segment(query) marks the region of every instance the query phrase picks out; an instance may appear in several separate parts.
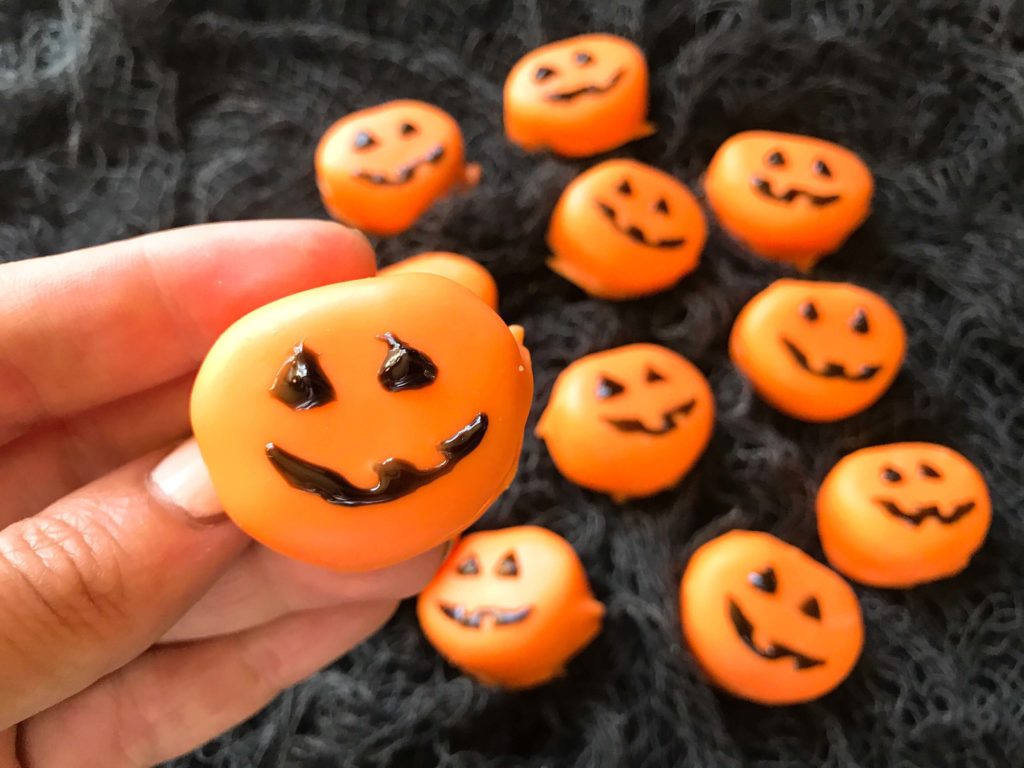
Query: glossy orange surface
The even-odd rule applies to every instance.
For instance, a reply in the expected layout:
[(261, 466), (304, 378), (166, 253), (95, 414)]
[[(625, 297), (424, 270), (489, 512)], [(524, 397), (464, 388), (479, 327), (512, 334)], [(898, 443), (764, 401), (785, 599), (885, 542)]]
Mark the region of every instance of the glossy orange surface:
[(518, 61), (509, 74), (504, 87), (504, 123), (508, 139), (529, 151), (548, 150), (569, 157), (583, 157), (606, 151), (651, 134), (656, 129), (647, 122), (649, 78), (647, 64), (642, 51), (633, 43), (623, 38), (606, 34), (589, 34), (558, 41), (533, 50)]
[(820, 489), (817, 501), (818, 528), (825, 554), (833, 566), (856, 581), (874, 586), (903, 588), (948, 577), (963, 570), (984, 541), (991, 521), (991, 504), (987, 486), (979, 471), (962, 455), (945, 446), (929, 443), (900, 443), (864, 448), (846, 456), (828, 473)]
[(586, 647), (601, 630), (605, 607), (594, 598), (580, 559), (567, 541), (551, 531), (532, 525), (471, 534), (458, 543), (431, 583), (418, 597), (417, 612), (421, 626), (428, 639), (448, 661), (484, 683), (510, 688), (534, 687), (564, 673), (566, 662)]
[(449, 252), (425, 252), (411, 257), (382, 269), (377, 274), (382, 276), (407, 272), (428, 273), (444, 277), (460, 284), (474, 293), (494, 310), (498, 309), (498, 288), (490, 272), (476, 261), (460, 254)]
[(680, 600), (683, 631), (693, 656), (712, 682), (734, 695), (764, 704), (783, 705), (809, 701), (832, 691), (849, 675), (860, 655), (865, 635), (859, 601), (850, 586), (836, 573), (799, 550), (767, 533), (733, 530), (701, 546), (692, 557), (682, 577)]
[(342, 571), (363, 571), (391, 565), (443, 543), (475, 521), (511, 481), (516, 468), (532, 394), (532, 378), (528, 356), (504, 322), (471, 292), (447, 279), (427, 274), (405, 274), (336, 284), (296, 294), (257, 309), (234, 324), (214, 344), (199, 372), (190, 402), (193, 428), (220, 500), (235, 523), (260, 542), (286, 555)]
[(680, 181), (650, 166), (629, 159), (614, 159), (599, 164), (582, 173), (566, 187), (552, 214), (547, 239), (552, 254), (549, 267), (594, 296), (611, 299), (624, 299), (666, 290), (697, 267), (707, 234), (707, 224), (696, 198)]

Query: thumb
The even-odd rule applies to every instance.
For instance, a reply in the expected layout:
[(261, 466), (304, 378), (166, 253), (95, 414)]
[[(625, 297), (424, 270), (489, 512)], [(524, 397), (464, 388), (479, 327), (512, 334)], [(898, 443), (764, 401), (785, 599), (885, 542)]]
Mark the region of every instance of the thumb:
[(0, 731), (70, 696), (133, 659), (153, 643), (198, 599), (249, 540), (222, 515), (194, 440), (187, 441), (154, 468), (155, 457), (142, 458), (90, 484), (55, 503), (36, 516), (19, 521), (0, 531)]

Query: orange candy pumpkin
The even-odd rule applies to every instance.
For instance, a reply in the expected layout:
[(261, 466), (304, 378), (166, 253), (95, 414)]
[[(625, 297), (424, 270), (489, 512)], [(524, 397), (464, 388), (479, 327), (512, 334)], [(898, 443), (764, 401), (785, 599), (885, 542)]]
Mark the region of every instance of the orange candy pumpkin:
[(704, 186), (708, 202), (724, 229), (756, 253), (767, 258), (791, 262), (803, 270), (810, 269), (821, 257), (837, 250), (869, 215), (874, 186), (873, 176), (865, 164), (856, 154), (834, 143), (806, 136), (766, 131), (747, 131), (731, 137), (715, 153), (706, 172)]
[(498, 289), (494, 279), (488, 270), (477, 262), (461, 254), (449, 252), (425, 252), (391, 265), (378, 271), (378, 276), (383, 276), (409, 272), (434, 274), (451, 280), (470, 290), (495, 311), (498, 307)]
[(629, 159), (614, 159), (598, 164), (577, 177), (566, 187), (553, 212), (547, 237), (553, 255), (549, 262), (550, 268), (594, 296), (611, 299), (625, 299), (665, 290), (697, 267), (707, 234), (706, 220), (694, 195), (678, 180), (653, 167)]
[(473, 523), (509, 484), (515, 472), (532, 395), (532, 377), (526, 353), (503, 321), (471, 292), (447, 279), (423, 273), (372, 278), (322, 287), (278, 300), (241, 318), (218, 339), (201, 366), (190, 401), (193, 429), (219, 498), (236, 524), (263, 544), (286, 555), (341, 571), (363, 571), (392, 565), (442, 543)]
[(864, 410), (877, 401), (891, 385), (903, 362), (907, 336), (898, 314), (881, 296), (852, 284), (781, 279), (757, 295), (741, 311), (730, 334), (730, 354), (737, 367), (749, 379), (759, 394), (776, 408), (796, 418), (814, 422), (836, 421)]
[(906, 588), (954, 575), (964, 569), (985, 539), (991, 520), (991, 503), (986, 484), (979, 471), (964, 456), (944, 446), (930, 443), (901, 443), (864, 448), (844, 457), (827, 475), (817, 497), (817, 515), (820, 538), (829, 563), (857, 582), (882, 587)]
[(826, 694), (843, 682), (855, 665), (863, 647), (864, 629), (859, 603), (853, 590), (841, 577), (800, 550), (766, 533), (735, 529), (701, 546), (693, 555), (682, 577), (680, 599), (683, 632), (694, 658), (713, 683), (736, 696), (764, 704), (783, 705), (809, 701)]
[(406, 230), (439, 199), (456, 189), (475, 186), (480, 176), (480, 166), (466, 163), (462, 133), (454, 119), (436, 106), (414, 100), (399, 100), (351, 113), (334, 124), (326, 131), (317, 148), (315, 158), (317, 182), (324, 205), (334, 218), (370, 233), (382, 235), (394, 235)]
[(677, 484), (703, 453), (713, 431), (715, 408), (713, 394), (703, 374), (688, 360), (667, 348), (651, 344), (634, 344), (585, 356), (569, 365), (558, 377), (535, 433), (544, 439), (558, 471), (577, 484), (623, 499), (651, 495)]
[(651, 134), (656, 129), (647, 122), (649, 78), (647, 64), (642, 51), (627, 39), (607, 34), (590, 34), (558, 41), (533, 50), (518, 61), (509, 74), (504, 87), (504, 123), (508, 139), (528, 151), (547, 149), (568, 157), (583, 157), (606, 151)]
[(531, 525), (471, 534), (459, 542), (427, 588), (419, 596), (416, 612), (426, 637), (448, 661), (485, 683), (515, 689), (536, 686), (564, 673), (565, 663), (588, 645), (600, 631), (605, 609), (593, 596), (581, 562), (567, 540), (548, 530)]

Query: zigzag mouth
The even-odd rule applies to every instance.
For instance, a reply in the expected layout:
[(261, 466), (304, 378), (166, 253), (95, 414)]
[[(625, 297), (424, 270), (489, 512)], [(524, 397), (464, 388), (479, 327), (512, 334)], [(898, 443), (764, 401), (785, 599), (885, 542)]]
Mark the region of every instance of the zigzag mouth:
[(781, 194), (774, 191), (769, 181), (755, 175), (751, 180), (751, 185), (762, 195), (776, 201), (789, 203), (800, 197), (805, 197), (814, 207), (823, 207), (835, 203), (840, 199), (840, 195), (818, 195), (799, 188), (793, 187)]
[(780, 337), (783, 344), (800, 367), (813, 375), (823, 378), (838, 378), (853, 382), (858, 382), (870, 380), (881, 370), (881, 366), (875, 365), (862, 365), (859, 372), (854, 374), (848, 373), (844, 365), (833, 362), (827, 362), (824, 368), (818, 369), (812, 367), (806, 354), (795, 344), (784, 337)]
[(364, 171), (355, 172), (355, 177), (372, 184), (380, 186), (400, 186), (410, 182), (419, 168), (425, 165), (438, 164), (445, 155), (445, 147), (439, 144), (422, 157), (399, 168), (394, 177), (389, 177), (379, 173)]
[(553, 93), (546, 96), (546, 100), (559, 102), (570, 101), (585, 95), (598, 95), (603, 94), (611, 90), (620, 81), (624, 74), (624, 70), (621, 69), (616, 72), (605, 86), (589, 85), (570, 91)]
[(470, 610), (460, 604), (450, 604), (441, 602), (438, 607), (448, 618), (465, 627), (479, 630), (485, 617), (492, 617), (495, 626), (504, 626), (517, 624), (525, 620), (532, 613), (532, 606), (527, 606), (511, 609), (492, 606), (483, 606)]
[(893, 516), (904, 520), (916, 527), (920, 525), (929, 518), (933, 518), (943, 525), (951, 525), (970, 513), (976, 506), (976, 502), (970, 501), (957, 505), (950, 514), (944, 516), (936, 505), (920, 507), (910, 512), (904, 511), (895, 501), (884, 499), (875, 499), (876, 503)]
[(605, 417), (605, 421), (617, 430), (627, 433), (641, 432), (650, 435), (656, 436), (665, 434), (675, 430), (678, 426), (678, 417), (685, 417), (692, 411), (696, 404), (695, 399), (691, 399), (662, 414), (662, 422), (657, 428), (650, 428), (642, 421), (638, 419), (618, 419)]
[(768, 660), (777, 660), (792, 657), (795, 669), (808, 669), (825, 664), (824, 660), (808, 656), (781, 644), (773, 643), (762, 649), (753, 640), (754, 625), (743, 613), (736, 602), (730, 597), (728, 601), (730, 618), (737, 634), (747, 647), (759, 656)]
[(636, 226), (624, 227), (619, 224), (616, 211), (612, 206), (597, 200), (598, 207), (616, 230), (638, 243), (651, 248), (661, 249), (678, 248), (687, 242), (684, 237), (655, 240), (649, 240), (643, 230)]

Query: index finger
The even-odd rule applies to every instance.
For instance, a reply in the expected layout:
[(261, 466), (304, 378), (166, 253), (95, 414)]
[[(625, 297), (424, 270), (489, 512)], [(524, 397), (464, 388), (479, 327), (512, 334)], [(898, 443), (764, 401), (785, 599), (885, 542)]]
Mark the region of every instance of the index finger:
[(320, 285), (374, 275), (374, 252), (366, 239), (354, 230), (326, 221), (281, 220), (214, 224), (183, 228), (60, 255), (0, 266), (0, 442), (5, 442), (37, 421), (67, 416), (153, 387), (194, 370), (215, 338), (238, 317), (276, 298)]

